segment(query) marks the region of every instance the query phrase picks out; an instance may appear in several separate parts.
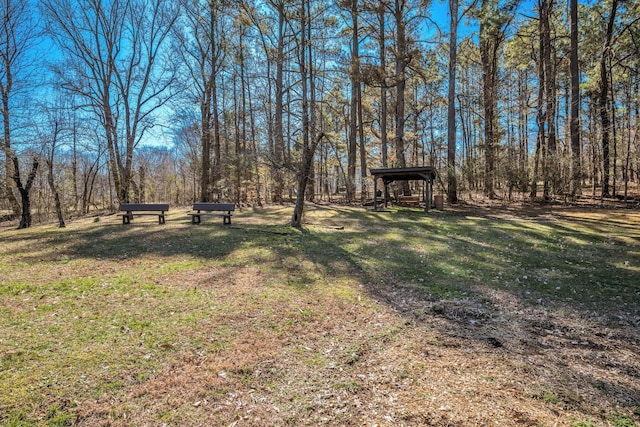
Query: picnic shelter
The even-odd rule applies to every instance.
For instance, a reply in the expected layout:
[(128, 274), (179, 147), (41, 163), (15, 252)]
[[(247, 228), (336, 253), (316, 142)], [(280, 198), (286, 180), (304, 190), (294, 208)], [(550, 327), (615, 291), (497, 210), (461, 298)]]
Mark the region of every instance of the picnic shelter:
[[(373, 211), (379, 211), (378, 190), (378, 180), (381, 179), (384, 185), (384, 195), (388, 194), (388, 184), (395, 181), (400, 181), (421, 180), (425, 181), (423, 198), (425, 202), (425, 212), (429, 212), (428, 211), (433, 202), (433, 182), (436, 177), (435, 169), (431, 166), (425, 166), (421, 167), (397, 168), (371, 169), (370, 172), (374, 181), (374, 198)], [(387, 208), (387, 198), (383, 196), (383, 207)]]

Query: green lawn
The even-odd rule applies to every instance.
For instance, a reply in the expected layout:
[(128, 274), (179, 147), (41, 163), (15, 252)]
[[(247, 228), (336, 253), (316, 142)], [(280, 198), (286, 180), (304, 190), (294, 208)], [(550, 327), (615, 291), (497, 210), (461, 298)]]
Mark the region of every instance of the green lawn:
[(26, 230), (0, 229), (0, 424), (9, 426), (36, 425), (562, 425), (636, 426), (640, 405), (640, 216), (638, 210), (504, 209), (459, 208), (427, 214), (407, 208), (376, 214), (361, 208), (313, 206), (308, 209), (304, 230), (287, 227), (291, 207), (240, 210), (229, 227), (213, 217), (194, 227), (183, 212), (172, 212), (164, 226), (149, 216), (123, 227), (116, 215), (71, 221), (65, 229), (39, 225)]

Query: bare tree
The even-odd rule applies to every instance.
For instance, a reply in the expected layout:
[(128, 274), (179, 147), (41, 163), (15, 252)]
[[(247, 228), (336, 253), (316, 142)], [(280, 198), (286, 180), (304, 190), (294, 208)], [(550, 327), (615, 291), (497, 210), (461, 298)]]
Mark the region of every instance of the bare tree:
[(227, 41), (227, 37), (222, 29), (223, 23), (223, 4), (219, 2), (212, 2), (193, 0), (181, 0), (182, 11), (181, 18), (175, 28), (175, 34), (178, 41), (177, 50), (182, 58), (182, 64), (185, 68), (187, 77), (185, 83), (191, 101), (196, 101), (200, 106), (199, 128), (201, 151), (200, 201), (210, 201), (217, 180), (221, 163), (220, 125), (218, 101), (218, 77), (223, 65)]
[[(15, 133), (16, 123), (25, 119), (19, 115), (27, 116), (27, 106), (19, 102), (20, 97), (24, 95), (25, 88), (34, 80), (32, 75), (34, 68), (33, 58), (39, 56), (33, 54), (34, 45), (39, 36), (31, 9), (32, 5), (28, 1), (16, 0), (5, 0), (0, 3), (1, 22), (0, 27), (0, 92), (1, 102), (0, 109), (3, 131), (1, 145), (5, 160), (5, 193), (15, 214), (21, 216), (19, 228), (28, 228), (31, 224), (30, 199), (30, 192), (37, 170), (39, 162), (35, 152), (31, 169), (25, 184), (21, 178), (20, 160), (15, 148)], [(20, 195), (20, 202), (16, 197), (13, 191), (14, 186)]]
[(177, 17), (177, 12), (173, 3), (160, 0), (114, 0), (105, 5), (101, 0), (43, 0), (43, 11), (47, 21), (47, 28), (60, 48), (64, 58), (55, 68), (56, 74), (64, 89), (81, 97), (85, 103), (81, 106), (101, 124), (109, 155), (110, 169), (118, 200), (124, 202), (129, 200), (133, 175), (132, 171), (134, 150), (148, 129), (154, 125), (154, 114), (169, 100), (169, 88), (175, 77), (175, 69), (168, 66), (172, 61), (160, 61), (163, 45)]

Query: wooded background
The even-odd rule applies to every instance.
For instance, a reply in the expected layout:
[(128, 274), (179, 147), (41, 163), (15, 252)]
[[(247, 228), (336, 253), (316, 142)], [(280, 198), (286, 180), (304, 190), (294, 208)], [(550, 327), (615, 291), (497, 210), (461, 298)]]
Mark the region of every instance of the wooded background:
[(438, 172), (437, 190), (447, 194), (449, 202), (468, 197), (545, 200), (580, 196), (631, 198), (635, 193), (640, 154), (637, 132), (640, 124), (640, 3), (629, 0), (583, 1), (452, 0), (434, 4), (421, 0), (176, 0), (2, 0), (0, 7), (0, 84), (2, 127), (0, 158), (0, 209), (6, 218), (20, 217), (20, 227), (28, 227), (32, 221), (57, 217), (62, 227), (65, 217), (116, 208), (120, 202), (165, 202), (184, 206), (196, 201), (223, 201), (246, 205), (297, 201), (292, 223), (300, 224), (304, 199), (360, 203), (373, 197), (369, 168), (434, 165)]

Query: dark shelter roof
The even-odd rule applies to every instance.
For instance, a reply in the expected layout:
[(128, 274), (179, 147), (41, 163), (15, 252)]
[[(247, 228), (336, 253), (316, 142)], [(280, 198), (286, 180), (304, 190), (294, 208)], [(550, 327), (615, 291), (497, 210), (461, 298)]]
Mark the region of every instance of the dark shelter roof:
[(375, 169), (371, 169), (370, 172), (374, 179), (381, 178), (385, 184), (395, 181), (420, 180), (431, 181), (435, 179), (436, 175), (434, 168), (431, 166), (426, 166), (424, 167), (396, 168)]

